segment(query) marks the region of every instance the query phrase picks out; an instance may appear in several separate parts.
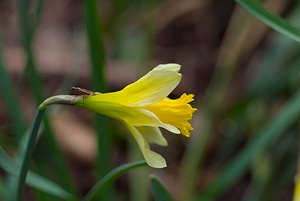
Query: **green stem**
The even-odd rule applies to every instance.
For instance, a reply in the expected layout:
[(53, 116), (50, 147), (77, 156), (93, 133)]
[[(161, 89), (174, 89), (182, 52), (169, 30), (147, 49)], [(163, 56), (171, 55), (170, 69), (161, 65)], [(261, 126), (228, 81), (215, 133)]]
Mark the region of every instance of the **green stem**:
[(26, 177), (29, 164), (29, 161), (33, 152), (38, 134), (38, 132), (41, 122), (44, 111), (44, 109), (41, 109), (36, 112), (36, 113), (34, 121), (33, 126), (30, 132), (28, 142), (27, 140), (27, 145), (25, 149), (25, 152), (21, 166), (20, 172), (18, 177), (17, 186), (16, 201), (21, 201), (23, 193)]
[(139, 162), (134, 162), (126, 164), (123, 165), (118, 167), (111, 171), (103, 177), (100, 181), (96, 183), (92, 189), (88, 192), (82, 200), (83, 201), (88, 201), (92, 200), (102, 192), (111, 183), (119, 176), (125, 172), (129, 170), (147, 165), (148, 164), (144, 161), (137, 161)]

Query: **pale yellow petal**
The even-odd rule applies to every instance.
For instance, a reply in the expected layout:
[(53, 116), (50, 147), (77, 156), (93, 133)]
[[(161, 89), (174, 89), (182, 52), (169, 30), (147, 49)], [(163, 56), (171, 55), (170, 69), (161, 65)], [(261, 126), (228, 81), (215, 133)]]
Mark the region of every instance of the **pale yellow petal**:
[(129, 125), (127, 125), (131, 133), (137, 142), (139, 146), (148, 165), (154, 168), (162, 168), (166, 167), (166, 160), (159, 154), (151, 150), (147, 141), (136, 127)]
[(181, 74), (177, 72), (180, 70), (180, 65), (176, 64), (161, 64), (152, 70), (144, 76), (135, 82), (130, 84), (120, 91), (106, 94), (107, 98), (109, 98), (113, 101), (120, 102), (125, 105), (138, 106), (143, 106), (152, 104), (161, 100), (169, 95), (178, 84), (181, 78)]
[(181, 133), (179, 129), (172, 125), (171, 124), (163, 123), (164, 124), (160, 127), (164, 128), (169, 131), (175, 134), (180, 134)]
[(148, 143), (152, 143), (157, 144), (162, 146), (166, 146), (168, 145), (167, 141), (162, 134), (159, 128), (158, 127), (140, 126), (135, 128), (138, 129), (138, 130), (143, 136)]

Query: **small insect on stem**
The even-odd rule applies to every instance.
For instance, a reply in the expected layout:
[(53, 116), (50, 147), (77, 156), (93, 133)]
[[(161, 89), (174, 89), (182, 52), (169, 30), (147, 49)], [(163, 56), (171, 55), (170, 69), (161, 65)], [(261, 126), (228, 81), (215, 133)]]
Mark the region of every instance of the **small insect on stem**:
[(85, 89), (78, 87), (72, 87), (71, 90), (71, 94), (74, 95), (95, 95), (95, 92)]

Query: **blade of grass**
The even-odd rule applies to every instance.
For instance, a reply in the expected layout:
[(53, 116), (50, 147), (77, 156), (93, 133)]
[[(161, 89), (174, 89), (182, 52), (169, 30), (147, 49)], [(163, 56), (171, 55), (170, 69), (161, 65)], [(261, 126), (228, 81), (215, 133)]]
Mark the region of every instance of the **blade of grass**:
[(300, 42), (300, 30), (294, 26), (289, 23), (289, 22), (277, 15), (270, 12), (262, 6), (260, 2), (256, 0), (234, 0), (239, 4), (256, 17), (275, 30), (292, 39), (298, 42)]
[[(57, 184), (30, 171), (28, 171), (26, 179), (26, 183), (32, 187), (48, 194), (50, 194), (62, 199), (67, 200), (75, 200), (74, 196), (69, 193), (60, 186)], [(19, 169), (18, 165), (13, 161), (12, 161), (2, 148), (1, 146), (0, 149), (0, 167), (5, 171), (12, 175), (17, 176), (18, 176), (17, 173)]]
[(101, 91), (106, 91), (106, 84), (104, 71), (105, 63), (105, 55), (103, 47), (102, 36), (102, 32), (99, 12), (98, 9), (98, 4), (96, 0), (85, 0), (84, 3), (85, 20), (86, 24), (87, 34), (91, 64), (92, 73), (91, 76), (91, 82), (93, 89)]
[(30, 19), (29, 18), (29, 1), (27, 0), (19, 0), (19, 16), (22, 35), (23, 43), (27, 58), (26, 67), (26, 72), (28, 73), (33, 93), (35, 97), (35, 101), (36, 101), (38, 105), (44, 98), (41, 78), (37, 70), (36, 71), (36, 67), (32, 50), (31, 43), (32, 45), (33, 31), (33, 26)]
[[(88, 41), (89, 45), (89, 49), (91, 64), (91, 82), (93, 90), (102, 92), (106, 92), (106, 84), (104, 72), (105, 59), (102, 38), (102, 33), (99, 13), (98, 8), (98, 4), (96, 0), (84, 0), (84, 10)], [(95, 122), (95, 127), (98, 135), (98, 153), (96, 165), (98, 176), (102, 177), (108, 172), (110, 167), (111, 149), (111, 143), (109, 138), (108, 129), (108, 123), (106, 118), (102, 116), (96, 115)]]
[(151, 186), (153, 197), (155, 201), (174, 201), (174, 200), (171, 195), (165, 187), (158, 178), (154, 175), (150, 175)]
[(20, 107), (20, 103), (18, 101), (19, 99), (15, 91), (11, 81), (5, 67), (2, 48), (2, 38), (0, 33), (0, 78), (1, 82), (0, 87), (6, 106), (7, 106), (11, 121), (13, 122), (16, 134), (19, 139), (23, 134), (26, 128), (26, 125), (24, 119), (22, 115), (22, 111)]
[[(36, 0), (35, 3), (35, 10), (34, 15), (35, 13), (34, 20), (34, 24), (36, 28), (39, 22), (42, 11), (43, 3), (44, 5), (44, 0)], [(36, 30), (35, 28), (34, 32)]]
[(226, 190), (244, 174), (249, 167), (250, 164), (256, 154), (262, 151), (266, 148), (268, 144), (275, 140), (294, 123), (299, 119), (300, 113), (300, 91), (298, 91), (290, 101), (286, 105), (277, 116), (277, 117), (272, 120), (246, 147), (245, 149), (244, 149), (222, 169), (222, 171), (217, 174), (214, 181), (208, 188), (205, 192), (199, 194), (195, 199), (196, 200), (208, 201), (209, 200), (216, 200), (220, 194)]
[(137, 161), (139, 162), (134, 162), (125, 164), (118, 167), (111, 171), (103, 177), (100, 181), (96, 183), (93, 187), (85, 196), (82, 200), (83, 201), (88, 201), (92, 200), (97, 197), (98, 197), (99, 194), (103, 193), (104, 190), (115, 180), (122, 174), (128, 171), (139, 167), (145, 166), (148, 164), (144, 161)]

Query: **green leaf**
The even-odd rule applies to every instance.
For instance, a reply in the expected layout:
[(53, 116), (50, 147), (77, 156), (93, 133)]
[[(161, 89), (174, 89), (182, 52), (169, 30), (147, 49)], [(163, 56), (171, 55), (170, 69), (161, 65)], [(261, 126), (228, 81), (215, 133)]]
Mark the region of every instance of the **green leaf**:
[(93, 200), (97, 196), (103, 192), (110, 184), (122, 174), (130, 170), (147, 165), (148, 164), (144, 161), (137, 161), (139, 162), (134, 162), (125, 164), (118, 167), (111, 171), (103, 177), (100, 181), (95, 184), (91, 190), (87, 193), (83, 199), (83, 201), (88, 201)]
[[(97, 1), (95, 0), (85, 0), (84, 3), (85, 14), (85, 18), (87, 33), (87, 37), (89, 44), (89, 49), (91, 64), (91, 79), (92, 89), (99, 92), (106, 92), (106, 84), (104, 72), (105, 59), (103, 47), (102, 37), (102, 33)], [(99, 147), (98, 152), (98, 158), (97, 162), (98, 169), (98, 173), (101, 177), (108, 172), (109, 168), (109, 162), (110, 144), (108, 132), (107, 119), (101, 116), (97, 115), (95, 121), (95, 126), (99, 137), (98, 143)]]
[(281, 17), (275, 14), (270, 12), (263, 7), (259, 1), (255, 0), (234, 0), (239, 4), (256, 17), (275, 30), (292, 39), (298, 42), (300, 42), (300, 30)]
[(96, 0), (85, 0), (84, 2), (85, 20), (87, 32), (87, 37), (89, 45), (89, 50), (91, 62), (91, 67), (92, 71), (91, 78), (92, 86), (94, 90), (102, 91), (106, 90), (106, 84), (104, 72), (105, 58), (103, 43), (102, 38), (102, 33), (100, 17), (98, 8), (98, 4)]
[(44, 0), (36, 0), (35, 3), (34, 22), (35, 28), (37, 27), (40, 20), (40, 17), (42, 12), (42, 8), (44, 4)]
[(18, 102), (19, 99), (16, 93), (8, 73), (6, 69), (3, 55), (2, 44), (2, 40), (1, 38), (0, 40), (0, 78), (1, 82), (0, 85), (0, 89), (2, 93), (2, 96), (4, 100), (7, 107), (7, 111), (9, 112), (10, 118), (14, 125), (15, 131), (19, 139), (21, 137), (24, 132), (26, 127), (19, 101)]
[[(73, 195), (69, 193), (63, 188), (57, 184), (47, 179), (40, 176), (33, 172), (29, 171), (28, 171), (26, 179), (26, 183), (32, 187), (41, 191), (65, 200), (74, 200), (76, 199)], [(0, 149), (0, 167), (5, 171), (14, 176), (18, 176), (19, 167), (15, 162), (11, 160), (7, 154), (5, 152), (1, 146)]]
[[(105, 57), (103, 44), (102, 37), (102, 29), (97, 0), (84, 0), (84, 15), (86, 26), (88, 44), (89, 48), (89, 52), (91, 63), (91, 81), (92, 89), (99, 92), (106, 92), (105, 67)], [(108, 124), (108, 120), (106, 117), (96, 114), (95, 117), (94, 126), (97, 133), (97, 141), (98, 147), (96, 164), (97, 174), (99, 178), (103, 177), (111, 168), (110, 160), (112, 151), (111, 152), (112, 146), (109, 131)], [(106, 194), (102, 194), (101, 200), (112, 199), (113, 194), (111, 191), (107, 191)]]
[(174, 200), (171, 195), (168, 191), (155, 175), (151, 175), (150, 177), (151, 185), (152, 192), (154, 200), (157, 201), (174, 201)]

